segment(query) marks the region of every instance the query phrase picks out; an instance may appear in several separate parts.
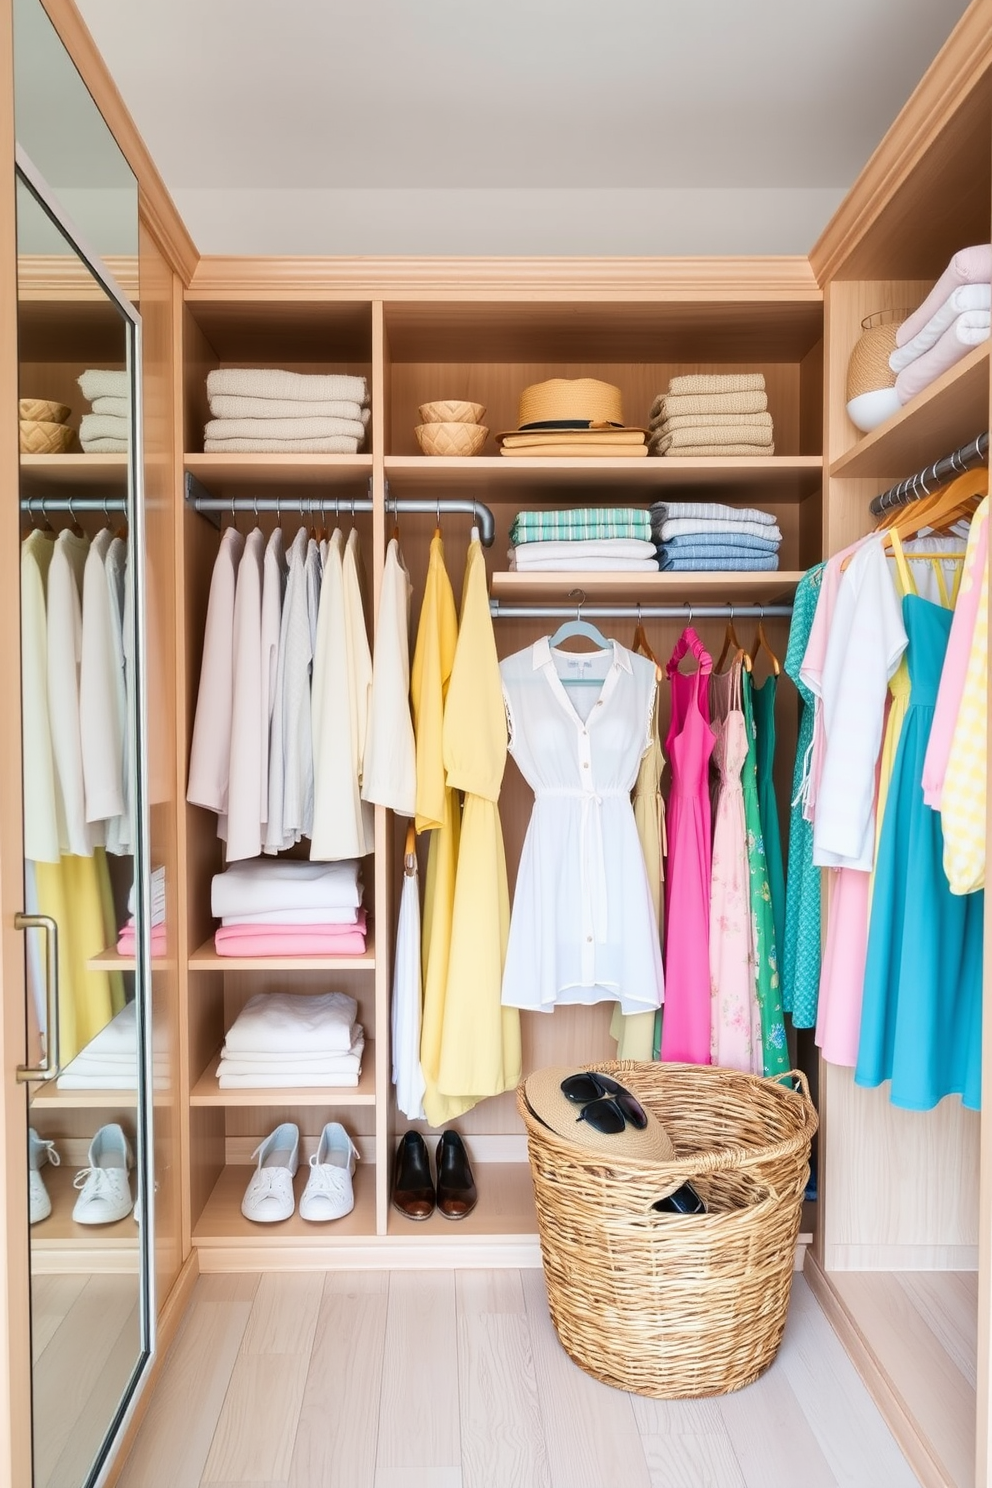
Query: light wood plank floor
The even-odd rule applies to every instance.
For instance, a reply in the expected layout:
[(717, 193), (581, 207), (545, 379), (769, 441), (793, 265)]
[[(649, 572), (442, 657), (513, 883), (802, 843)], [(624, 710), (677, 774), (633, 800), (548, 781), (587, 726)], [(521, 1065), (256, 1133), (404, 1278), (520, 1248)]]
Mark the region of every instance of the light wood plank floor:
[(549, 1320), (541, 1271), (278, 1274), (201, 1277), (120, 1481), (120, 1488), (444, 1488), (795, 1488), (919, 1488), (916, 1480), (801, 1275), (796, 1275), (787, 1332), (777, 1361), (759, 1382), (736, 1395), (696, 1402), (660, 1402), (613, 1390), (584, 1375), (563, 1353)]

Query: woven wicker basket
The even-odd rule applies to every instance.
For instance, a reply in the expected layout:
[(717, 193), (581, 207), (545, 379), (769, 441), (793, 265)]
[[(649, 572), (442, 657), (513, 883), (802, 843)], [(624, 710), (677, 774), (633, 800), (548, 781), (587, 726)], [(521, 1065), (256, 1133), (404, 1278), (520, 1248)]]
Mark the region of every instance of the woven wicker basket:
[(75, 430), (63, 424), (46, 421), (21, 419), (19, 423), (19, 446), (21, 454), (57, 454), (66, 453), (70, 448), (75, 437)]
[(31, 398), (20, 398), (18, 405), (20, 419), (26, 421), (43, 421), (61, 424), (66, 424), (71, 414), (71, 409), (67, 406), (54, 401)]
[[(804, 1076), (795, 1075), (802, 1091), (729, 1070), (675, 1064), (614, 1062), (592, 1066), (619, 1079), (662, 1120), (675, 1146), (677, 1158), (665, 1164), (624, 1161), (605, 1168), (600, 1157), (561, 1138), (532, 1115), (521, 1084), (516, 1100), (527, 1130), (544, 1269), (552, 1320), (564, 1349), (582, 1369), (608, 1385), (648, 1396), (682, 1398), (723, 1394), (750, 1384), (770, 1365), (779, 1347), (786, 1319), (812, 1137), (818, 1123)], [(655, 1212), (656, 1199), (689, 1180), (708, 1204), (704, 1217)]]
[(895, 348), (897, 331), (910, 312), (904, 309), (890, 309), (877, 312), (862, 319), (862, 333), (852, 349), (847, 370), (846, 397), (849, 401), (867, 392), (894, 387), (897, 375), (889, 368), (889, 356)]
[(442, 422), (447, 423), (457, 423), (480, 424), (486, 412), (485, 406), (470, 402), (455, 400), (449, 400), (424, 404), (419, 407), (419, 415), (422, 424)]
[(419, 425), (414, 429), (423, 454), (434, 456), (475, 456), (482, 450), (489, 433), (488, 427), (472, 423), (435, 422)]

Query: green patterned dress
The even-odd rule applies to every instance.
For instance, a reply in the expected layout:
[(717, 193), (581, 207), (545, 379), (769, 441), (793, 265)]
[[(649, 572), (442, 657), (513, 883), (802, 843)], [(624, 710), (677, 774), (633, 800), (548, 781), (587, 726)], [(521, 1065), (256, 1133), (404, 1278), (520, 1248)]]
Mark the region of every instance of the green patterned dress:
[(816, 1025), (821, 964), (821, 896), (820, 873), (813, 863), (813, 824), (803, 816), (803, 792), (814, 723), (814, 696), (799, 676), (820, 594), (824, 564), (809, 569), (797, 586), (784, 669), (798, 689), (801, 707), (790, 816), (783, 965), (783, 1002), (796, 1028), (810, 1028)]
[(743, 790), (750, 876), (750, 894), (755, 956), (757, 998), (760, 1011), (764, 1075), (769, 1076), (786, 1072), (790, 1067), (783, 1015), (771, 891), (761, 823), (758, 788), (755, 716), (750, 673), (745, 672), (742, 677), (742, 698), (747, 733), (748, 751), (741, 776)]

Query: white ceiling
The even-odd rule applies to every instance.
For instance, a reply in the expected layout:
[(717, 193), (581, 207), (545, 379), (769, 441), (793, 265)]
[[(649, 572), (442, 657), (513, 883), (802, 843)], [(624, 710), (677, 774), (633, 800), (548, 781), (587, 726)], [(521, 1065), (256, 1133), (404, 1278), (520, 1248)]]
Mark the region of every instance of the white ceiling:
[(200, 0), (76, 0), (202, 253), (649, 253), (806, 252), (965, 8), (965, 0), (775, 0), (611, 0), (504, 0), (488, 7), (464, 0)]

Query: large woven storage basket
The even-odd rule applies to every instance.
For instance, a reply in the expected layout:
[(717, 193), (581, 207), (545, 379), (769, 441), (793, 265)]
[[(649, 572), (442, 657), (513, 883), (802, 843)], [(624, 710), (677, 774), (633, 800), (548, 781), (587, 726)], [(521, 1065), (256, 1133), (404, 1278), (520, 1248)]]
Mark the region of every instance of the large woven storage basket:
[[(640, 1394), (669, 1398), (708, 1396), (734, 1391), (754, 1381), (774, 1359), (784, 1330), (816, 1115), (801, 1072), (782, 1083), (722, 1069), (675, 1064), (618, 1061), (591, 1066), (620, 1080), (665, 1124), (677, 1154), (668, 1164), (625, 1160), (606, 1166), (600, 1155), (566, 1141), (534, 1117), (521, 1084), (516, 1095), (526, 1127), (551, 1318), (564, 1348), (580, 1367), (607, 1384)], [(706, 1215), (685, 1216), (653, 1210), (654, 1202), (689, 1180), (708, 1204)]]

